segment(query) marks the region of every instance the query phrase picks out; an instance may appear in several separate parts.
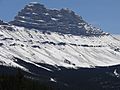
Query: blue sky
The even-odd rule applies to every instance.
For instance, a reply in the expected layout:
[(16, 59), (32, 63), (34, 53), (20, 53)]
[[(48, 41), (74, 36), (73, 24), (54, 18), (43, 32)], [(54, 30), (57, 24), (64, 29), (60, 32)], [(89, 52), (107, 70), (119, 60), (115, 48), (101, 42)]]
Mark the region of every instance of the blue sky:
[(14, 17), (17, 13), (19, 11), (23, 8), (24, 8), (24, 6), (30, 2), (37, 2), (35, 1), (42, 3), (40, 4), (44, 4), (47, 8), (55, 8), (59, 9), (64, 8), (70, 8), (70, 9), (75, 11), (77, 14), (81, 15), (84, 19), (85, 20), (90, 23), (94, 25), (95, 26), (100, 27), (103, 31), (108, 32), (114, 34), (120, 34), (120, 4), (120, 0), (0, 0), (0, 19), (4, 20), (5, 21), (9, 21), (13, 20)]

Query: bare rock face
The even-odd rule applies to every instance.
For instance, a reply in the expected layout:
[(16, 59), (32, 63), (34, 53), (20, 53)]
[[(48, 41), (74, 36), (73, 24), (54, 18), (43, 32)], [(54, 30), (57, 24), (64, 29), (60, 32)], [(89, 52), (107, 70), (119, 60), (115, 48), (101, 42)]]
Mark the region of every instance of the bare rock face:
[(30, 3), (30, 4), (25, 6), (25, 8), (21, 10), (15, 18), (14, 21), (9, 22), (14, 25), (20, 26), (28, 28), (33, 28), (37, 29), (41, 31), (45, 31), (56, 32), (65, 34), (82, 35), (103, 35), (107, 34), (105, 33), (98, 28), (94, 27), (83, 20), (81, 16), (74, 14), (76, 13), (68, 9), (64, 9), (58, 10), (47, 9), (45, 6), (38, 3)]
[(9, 25), (1, 20), (0, 21), (0, 25)]
[(0, 20), (0, 24), (2, 24), (4, 22)]

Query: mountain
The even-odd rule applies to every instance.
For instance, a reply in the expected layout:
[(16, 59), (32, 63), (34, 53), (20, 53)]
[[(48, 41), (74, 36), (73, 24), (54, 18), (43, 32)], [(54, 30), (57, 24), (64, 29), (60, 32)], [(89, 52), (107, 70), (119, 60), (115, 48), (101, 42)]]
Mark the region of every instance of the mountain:
[[(101, 29), (94, 27), (83, 20), (81, 16), (77, 15), (72, 11), (68, 9), (54, 10), (45, 8), (45, 6), (35, 2), (29, 4), (25, 6), (25, 8), (20, 11), (13, 21), (6, 23), (0, 20), (0, 73), (8, 73), (12, 72), (13, 74), (15, 68), (21, 68), (25, 72), (26, 72), (29, 77), (27, 78), (33, 78), (33, 76), (36, 81), (40, 79), (48, 83), (52, 82), (55, 86), (62, 87), (62, 90), (80, 90), (80, 86), (84, 90), (89, 90), (85, 85), (90, 85), (91, 90), (111, 90), (115, 90), (119, 88), (120, 77), (119, 79), (120, 68), (119, 64), (120, 64), (120, 35), (113, 35), (103, 32)], [(92, 87), (96, 85), (96, 88)]]
[[(75, 68), (80, 67), (86, 67), (107, 66), (120, 64), (120, 61), (117, 59), (120, 58), (120, 49), (119, 51), (120, 45), (120, 40), (113, 36), (106, 33), (105, 33), (99, 29), (93, 27), (83, 20), (81, 16), (76, 15), (73, 11), (67, 9), (55, 10), (47, 9), (42, 5), (38, 3), (31, 3), (27, 5), (26, 4), (25, 8), (20, 11), (17, 16), (16, 16), (14, 21), (11, 21), (9, 25), (1, 25), (0, 27), (1, 51), (2, 64), (13, 66), (25, 67), (20, 65), (19, 65), (16, 58), (18, 58), (28, 63), (30, 63), (36, 66), (40, 66), (35, 63), (43, 63), (52, 65), (56, 67), (56, 66), (73, 67)], [(66, 31), (66, 27), (68, 27), (67, 29)], [(61, 27), (58, 26), (61, 25)], [(75, 26), (76, 28), (73, 27)]]
[(32, 28), (39, 29), (41, 31), (45, 31), (58, 32), (66, 34), (81, 35), (103, 35), (107, 34), (105, 33), (101, 30), (98, 28), (94, 27), (83, 20), (81, 16), (74, 14), (76, 13), (71, 10), (67, 9), (56, 10), (54, 9), (49, 9), (45, 8), (45, 6), (38, 3), (30, 3), (30, 4), (25, 6), (25, 8), (21, 10), (15, 18), (15, 20), (9, 23), (19, 26), (23, 26), (28, 28)]

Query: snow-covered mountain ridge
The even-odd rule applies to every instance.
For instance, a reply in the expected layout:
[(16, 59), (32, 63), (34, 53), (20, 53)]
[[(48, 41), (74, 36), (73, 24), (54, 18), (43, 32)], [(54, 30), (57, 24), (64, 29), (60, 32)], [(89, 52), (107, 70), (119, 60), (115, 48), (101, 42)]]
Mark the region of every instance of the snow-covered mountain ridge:
[(110, 35), (104, 32), (97, 28), (90, 25), (82, 19), (82, 17), (75, 14), (74, 12), (67, 9), (56, 10), (46, 9), (43, 5), (36, 3), (30, 3), (29, 5), (25, 5), (27, 6), (19, 12), (14, 21), (12, 21), (9, 23), (5, 23), (2, 21), (0, 21), (0, 65), (19, 67), (23, 69), (28, 70), (23, 64), (19, 64), (19, 61), (30, 64), (35, 65), (33, 66), (38, 67), (51, 71), (50, 68), (39, 65), (41, 64), (39, 63), (51, 65), (55, 67), (60, 66), (72, 68), (85, 67), (89, 68), (99, 66), (109, 66), (116, 65), (120, 64), (120, 36), (118, 35), (116, 36)]
[(80, 67), (88, 67), (103, 66), (107, 66), (120, 64), (120, 59), (119, 61), (120, 55), (120, 40), (114, 36), (110, 35), (98, 36), (77, 36), (69, 34), (61, 34), (54, 32), (45, 33), (35, 29), (29, 29), (12, 25), (13, 26), (7, 25), (0, 25), (0, 61), (1, 65), (4, 65), (18, 67), (26, 69), (25, 67), (18, 64), (17, 63), (17, 59), (15, 58), (18, 58), (28, 63), (30, 63), (36, 66), (37, 67), (41, 67), (46, 69), (48, 70), (50, 69), (41, 66), (36, 63), (43, 63), (55, 66), (71, 67), (75, 68)]

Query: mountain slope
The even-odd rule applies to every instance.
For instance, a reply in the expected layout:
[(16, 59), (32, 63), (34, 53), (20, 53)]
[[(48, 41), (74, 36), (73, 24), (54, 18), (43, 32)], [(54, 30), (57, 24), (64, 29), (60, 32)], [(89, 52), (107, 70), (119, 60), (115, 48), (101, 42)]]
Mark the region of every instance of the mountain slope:
[(50, 32), (48, 33), (42, 32), (38, 30), (34, 29), (29, 29), (21, 27), (4, 25), (1, 25), (0, 28), (0, 60), (2, 65), (14, 66), (14, 67), (18, 66), (19, 67), (24, 68), (24, 66), (19, 66), (21, 65), (17, 64), (17, 59), (15, 58), (18, 58), (28, 63), (30, 63), (38, 67), (42, 67), (39, 65), (35, 63), (43, 63), (52, 65), (56, 67), (57, 66), (72, 67), (76, 68), (77, 67), (89, 67), (102, 66), (106, 66), (120, 64), (119, 57), (120, 59), (120, 49), (119, 51), (120, 45), (120, 41), (114, 37), (110, 35), (98, 36), (77, 36), (69, 34), (62, 34)]
[(25, 6), (25, 8), (21, 10), (15, 18), (15, 20), (10, 22), (9, 24), (5, 24), (2, 20), (1, 22), (0, 29), (0, 61), (1, 65), (4, 65), (18, 67), (28, 70), (25, 66), (25, 65), (20, 64), (19, 61), (26, 63), (28, 63), (34, 65), (35, 67), (39, 67), (50, 71), (50, 69), (39, 65), (40, 63), (52, 65), (56, 67), (59, 66), (76, 68), (81, 67), (86, 67), (107, 66), (115, 65), (120, 64), (119, 57), (120, 59), (120, 41), (117, 36), (117, 38), (104, 32), (99, 29), (95, 27), (93, 27), (83, 20), (81, 16), (76, 15), (73, 11), (67, 9), (55, 10), (47, 9), (42, 5), (38, 3), (29, 3), (31, 4)]

